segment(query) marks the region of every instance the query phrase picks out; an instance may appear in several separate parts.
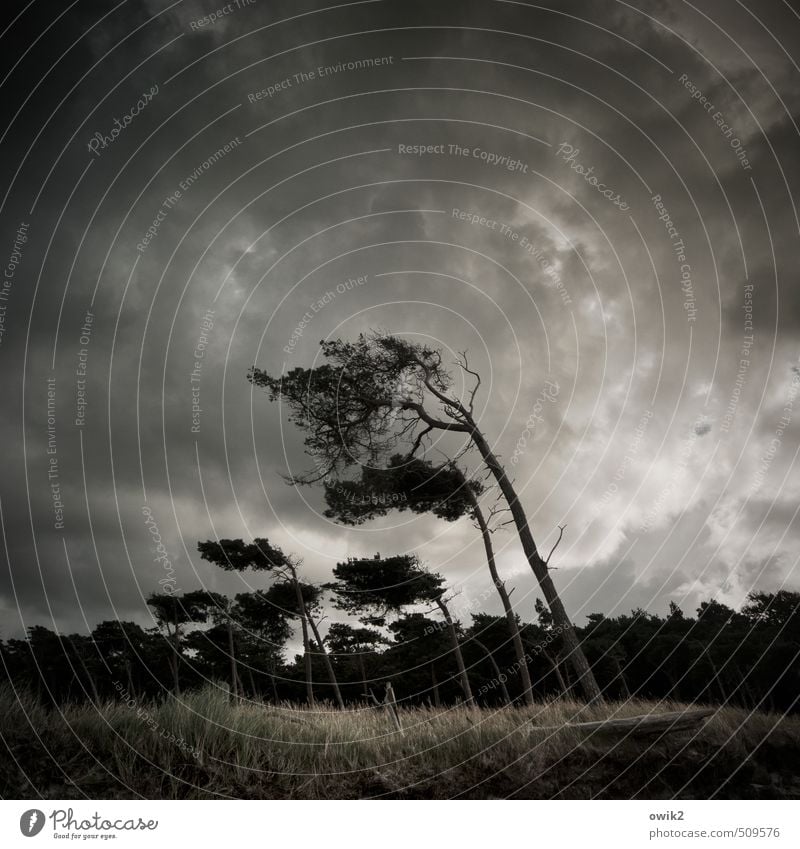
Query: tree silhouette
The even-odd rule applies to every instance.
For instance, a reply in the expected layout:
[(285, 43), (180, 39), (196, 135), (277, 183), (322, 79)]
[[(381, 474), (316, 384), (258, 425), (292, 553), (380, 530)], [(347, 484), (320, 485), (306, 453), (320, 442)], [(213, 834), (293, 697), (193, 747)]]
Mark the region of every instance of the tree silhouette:
[(242, 694), (242, 687), (238, 672), (235, 633), (236, 624), (235, 619), (237, 611), (235, 603), (222, 594), (207, 590), (197, 590), (183, 594), (183, 604), (189, 604), (196, 613), (193, 621), (206, 622), (210, 620), (217, 627), (224, 628), (227, 640), (227, 650), (230, 666), (230, 692), (233, 700), (237, 700)]
[(281, 610), (289, 612), (299, 619), (303, 636), (307, 700), (310, 705), (314, 704), (313, 682), (310, 639), (308, 629), (312, 630), (315, 636), (318, 651), (324, 660), (335, 696), (340, 707), (344, 706), (335, 673), (319, 633), (317, 623), (309, 612), (318, 607), (321, 591), (310, 585), (300, 583), (297, 571), (302, 561), (287, 554), (264, 538), (256, 538), (252, 543), (246, 544), (240, 539), (199, 542), (197, 546), (202, 558), (226, 570), (243, 571), (249, 569), (269, 572), (281, 578), (268, 589), (266, 597)]
[(452, 461), (436, 466), (428, 460), (394, 454), (385, 470), (362, 466), (360, 479), (324, 483), (327, 505), (326, 516), (347, 524), (360, 524), (368, 519), (387, 514), (390, 509), (401, 511), (409, 510), (418, 514), (429, 513), (450, 522), (468, 515), (480, 530), (489, 572), (502, 604), (516, 657), (516, 667), (522, 683), (523, 699), (528, 704), (533, 704), (533, 692), (524, 648), (509, 593), (497, 570), (490, 527), (479, 501), (484, 486), (478, 481), (468, 480), (457, 464)]
[(305, 447), (316, 463), (314, 470), (290, 478), (296, 483), (312, 483), (344, 477), (342, 473), (357, 463), (383, 467), (400, 444), (411, 445), (405, 453), (413, 457), (431, 432), (440, 431), (461, 434), (468, 444), (474, 446), (497, 484), (509, 508), (525, 554), (558, 627), (580, 686), (589, 700), (602, 700), (602, 695), (550, 575), (548, 560), (540, 555), (529, 526), (528, 519), (513, 484), (474, 416), (474, 399), (482, 381), (463, 356), (459, 366), (475, 383), (466, 401), (452, 393), (453, 378), (443, 364), (441, 351), (391, 335), (361, 335), (354, 342), (335, 340), (320, 343), (326, 362), (313, 368), (296, 368), (277, 378), (254, 366), (247, 375), (254, 385), (264, 388), (271, 400), (281, 400), (289, 406), (290, 420), (305, 432)]
[(384, 625), (389, 614), (399, 615), (405, 607), (422, 603), (434, 603), (442, 613), (450, 636), (453, 651), (459, 670), (459, 675), (465, 701), (470, 704), (474, 703), (471, 687), (464, 662), (458, 633), (445, 599), (444, 579), (439, 575), (425, 570), (414, 555), (399, 555), (383, 558), (377, 555), (373, 558), (351, 559), (334, 567), (335, 582), (329, 585), (335, 594), (335, 604), (344, 611), (362, 613), (364, 622), (375, 625)]
[(143, 661), (148, 656), (147, 636), (140, 626), (135, 623), (111, 620), (99, 623), (92, 631), (91, 636), (106, 669), (118, 680), (123, 679), (130, 694), (135, 698), (138, 688), (134, 670), (140, 669)]
[[(674, 603), (664, 617), (641, 610), (609, 617), (595, 612), (578, 631), (604, 691), (618, 698), (671, 699), (797, 713), (800, 688), (800, 592), (752, 592), (739, 612), (717, 602), (700, 604), (697, 616), (681, 612)], [(190, 591), (184, 597), (160, 597), (162, 628), (144, 629), (132, 622), (101, 622), (90, 634), (58, 634), (43, 626), (31, 626), (24, 637), (0, 640), (0, 675), (16, 689), (23, 688), (49, 707), (70, 702), (95, 703), (110, 699), (159, 699), (175, 680), (174, 662), (177, 657), (180, 693), (199, 687), (209, 678), (230, 678), (231, 672), (227, 625), (220, 616), (199, 610)], [(351, 605), (351, 612), (383, 620), (391, 637), (390, 644), (374, 629), (338, 622), (331, 625), (324, 642), (340, 677), (351, 685), (350, 700), (361, 699), (365, 679), (391, 679), (404, 703), (420, 703), (432, 696), (435, 705), (452, 704), (465, 695), (448, 625), (418, 610), (388, 610), (370, 585), (361, 585), (376, 604), (368, 610)], [(261, 693), (253, 675), (269, 669), (274, 701), (303, 697), (291, 681), (296, 667), (284, 661), (281, 650), (298, 609), (294, 588), (281, 577), (266, 589), (238, 595), (232, 608), (239, 688), (246, 678), (254, 698)], [(515, 664), (504, 617), (475, 612), (466, 632), (453, 622), (466, 659), (474, 698), (481, 704), (497, 704), (506, 697), (499, 685)], [(576, 682), (568, 680), (569, 667), (558, 654), (564, 649), (548, 609), (539, 601), (539, 622), (519, 624), (538, 696), (548, 697), (568, 691)], [(305, 605), (321, 599), (321, 588), (301, 584)], [(429, 598), (419, 603), (432, 606), (442, 584), (428, 583)], [(325, 675), (323, 656), (313, 648), (316, 675)], [(178, 612), (178, 654), (175, 650), (173, 601)], [(509, 675), (509, 696), (518, 698)], [(392, 593), (395, 603), (406, 600), (399, 593)], [(375, 569), (371, 558), (364, 566)]]
[(204, 606), (194, 603), (191, 598), (187, 599), (173, 593), (153, 593), (147, 598), (147, 603), (159, 628), (165, 633), (171, 649), (169, 656), (170, 666), (172, 671), (174, 695), (180, 697), (180, 662), (182, 657), (181, 626), (188, 623), (202, 621), (205, 614)]
[(389, 641), (381, 632), (373, 628), (363, 627), (354, 627), (344, 623), (332, 623), (329, 628), (326, 640), (329, 650), (336, 657), (346, 657), (354, 659), (359, 673), (362, 694), (366, 695), (369, 689), (369, 681), (366, 669), (365, 656), (374, 656), (379, 646), (386, 645)]

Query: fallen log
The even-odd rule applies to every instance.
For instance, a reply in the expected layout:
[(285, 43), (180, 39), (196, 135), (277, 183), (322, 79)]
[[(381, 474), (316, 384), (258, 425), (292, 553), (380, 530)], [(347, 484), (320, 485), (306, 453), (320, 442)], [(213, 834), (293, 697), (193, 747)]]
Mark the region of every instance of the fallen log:
[[(568, 723), (559, 728), (576, 730), (590, 734), (613, 734), (621, 736), (641, 736), (655, 734), (684, 732), (698, 730), (706, 720), (716, 712), (714, 708), (704, 708), (653, 714), (647, 714), (630, 717), (587, 722)], [(540, 730), (557, 730), (558, 725), (550, 728), (540, 727)]]

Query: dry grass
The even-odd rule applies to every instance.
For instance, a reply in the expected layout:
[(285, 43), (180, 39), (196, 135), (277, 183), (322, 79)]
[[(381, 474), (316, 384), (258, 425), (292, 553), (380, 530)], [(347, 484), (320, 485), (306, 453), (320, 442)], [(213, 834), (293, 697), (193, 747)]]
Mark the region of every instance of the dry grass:
[(568, 723), (679, 709), (682, 705), (636, 701), (588, 707), (569, 701), (553, 701), (530, 708), (487, 710), (417, 708), (402, 710), (403, 734), (397, 733), (385, 712), (369, 708), (345, 711), (247, 703), (232, 707), (224, 693), (210, 688), (158, 705), (111, 702), (100, 707), (71, 705), (60, 712), (45, 709), (31, 698), (0, 690), (0, 731), (6, 744), (0, 769), (2, 797), (99, 798), (129, 797), (168, 798), (248, 797), (271, 798), (451, 798), (646, 797), (800, 797), (799, 782), (790, 765), (800, 762), (800, 719), (727, 708), (718, 711), (700, 732), (646, 740), (588, 736)]

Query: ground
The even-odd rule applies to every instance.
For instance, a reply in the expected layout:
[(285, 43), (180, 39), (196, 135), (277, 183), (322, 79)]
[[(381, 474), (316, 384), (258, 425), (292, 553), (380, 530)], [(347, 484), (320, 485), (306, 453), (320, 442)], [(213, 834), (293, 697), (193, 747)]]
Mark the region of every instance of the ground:
[(210, 688), (159, 704), (134, 701), (46, 709), (29, 696), (0, 691), (0, 730), (5, 744), (0, 751), (0, 795), (4, 798), (421, 798), (618, 798), (800, 798), (800, 718), (721, 708), (696, 732), (637, 738), (591, 734), (569, 727), (569, 723), (680, 709), (682, 705), (633, 700), (588, 707), (569, 701), (554, 701), (522, 709), (423, 708), (401, 710), (402, 734), (383, 710), (366, 707), (344, 711), (328, 708), (312, 711), (289, 705), (231, 704), (224, 692)]

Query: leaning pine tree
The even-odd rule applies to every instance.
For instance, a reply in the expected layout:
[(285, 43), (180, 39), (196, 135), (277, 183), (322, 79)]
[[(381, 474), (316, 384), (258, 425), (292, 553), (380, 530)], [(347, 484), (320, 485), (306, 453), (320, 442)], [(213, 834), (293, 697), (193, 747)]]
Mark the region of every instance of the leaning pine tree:
[(479, 498), (483, 491), (482, 483), (466, 476), (454, 460), (436, 466), (424, 459), (394, 455), (385, 469), (362, 466), (360, 480), (325, 481), (326, 516), (347, 524), (358, 525), (369, 519), (386, 515), (391, 509), (410, 510), (418, 514), (430, 513), (449, 522), (455, 521), (466, 515), (471, 517), (481, 533), (489, 571), (503, 607), (522, 686), (522, 698), (528, 704), (533, 704), (533, 690), (517, 617), (513, 609), (509, 592), (498, 572), (488, 519), (481, 506)]
[(391, 335), (361, 335), (354, 341), (334, 340), (320, 343), (326, 362), (314, 368), (295, 368), (277, 378), (254, 366), (247, 375), (253, 384), (266, 390), (270, 399), (287, 403), (291, 420), (306, 432), (305, 446), (317, 463), (313, 471), (292, 477), (294, 483), (316, 483), (341, 477), (348, 468), (361, 464), (383, 467), (401, 444), (410, 442), (409, 457), (419, 451), (426, 436), (437, 431), (462, 434), (478, 451), (508, 505), (525, 554), (560, 631), (571, 665), (588, 700), (602, 700), (602, 695), (549, 572), (548, 564), (538, 551), (524, 509), (513, 484), (475, 418), (474, 400), (481, 383), (479, 375), (469, 368), (465, 356), (458, 365), (476, 381), (466, 401), (452, 393), (453, 379), (442, 361), (441, 351)]
[(276, 597), (281, 596), (280, 609), (293, 614), (299, 619), (303, 638), (307, 699), (309, 705), (314, 705), (311, 657), (311, 642), (308, 631), (310, 627), (314, 634), (318, 652), (323, 658), (337, 703), (343, 708), (344, 704), (333, 667), (311, 612), (317, 605), (321, 591), (309, 584), (302, 583), (298, 577), (299, 560), (263, 538), (255, 538), (252, 543), (246, 544), (240, 539), (198, 542), (198, 547), (201, 557), (227, 571), (242, 571), (249, 570), (270, 572), (283, 580), (273, 584), (268, 592), (269, 600), (275, 602)]
[(415, 555), (402, 554), (381, 558), (378, 554), (373, 558), (352, 558), (336, 566), (333, 571), (336, 580), (328, 586), (334, 593), (336, 607), (347, 612), (362, 614), (362, 622), (383, 627), (389, 614), (399, 615), (405, 607), (425, 603), (434, 603), (443, 615), (450, 639), (452, 652), (459, 671), (459, 682), (467, 705), (474, 706), (474, 700), (455, 622), (447, 605), (444, 582), (441, 576), (424, 568)]

